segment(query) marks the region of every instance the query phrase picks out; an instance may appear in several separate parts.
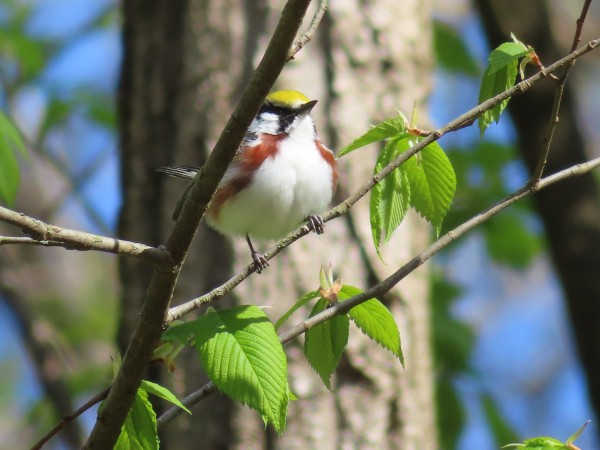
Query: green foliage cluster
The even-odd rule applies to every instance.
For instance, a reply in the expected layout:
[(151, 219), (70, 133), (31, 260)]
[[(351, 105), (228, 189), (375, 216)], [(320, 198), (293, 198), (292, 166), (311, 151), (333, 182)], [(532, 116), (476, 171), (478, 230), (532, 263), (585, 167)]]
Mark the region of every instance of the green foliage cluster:
[[(413, 207), (420, 215), (432, 224), (437, 234), (439, 234), (443, 220), (450, 207), (456, 188), (456, 178), (452, 165), (439, 144), (435, 141), (425, 147), (421, 152), (412, 156), (375, 185), (371, 192), (370, 203), (370, 217), (373, 241), (379, 256), (382, 242), (386, 243), (403, 220), (409, 207)], [(408, 127), (406, 119), (400, 115), (377, 125), (340, 151), (340, 157), (372, 143), (384, 141), (385, 145), (379, 155), (374, 170), (374, 176), (422, 139)]]

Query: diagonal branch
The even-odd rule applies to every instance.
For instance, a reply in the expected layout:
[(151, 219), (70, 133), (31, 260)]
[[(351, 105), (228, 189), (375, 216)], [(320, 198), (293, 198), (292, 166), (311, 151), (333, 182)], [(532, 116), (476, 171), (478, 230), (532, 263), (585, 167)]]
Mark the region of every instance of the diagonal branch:
[[(491, 109), (504, 100), (513, 96), (527, 91), (550, 74), (555, 72), (596, 48), (600, 43), (600, 39), (596, 39), (546, 68), (517, 84), (513, 87), (478, 105), (452, 121), (443, 127), (431, 133), (409, 150), (400, 155), (364, 184), (353, 194), (323, 216), (323, 221), (327, 222), (348, 213), (351, 207), (369, 192), (382, 179), (414, 155), (433, 142), (439, 140), (443, 135), (464, 128), (466, 124), (471, 124), (486, 111)], [(225, 283), (206, 294), (169, 309), (166, 321), (167, 324), (198, 308), (204, 304), (221, 298), (236, 287), (254, 271), (253, 265), (249, 265), (240, 273), (236, 275)], [(305, 224), (281, 240), (271, 249), (264, 254), (265, 258), (269, 260), (297, 240), (310, 232), (310, 228)]]
[(328, 0), (320, 0), (318, 7), (309, 26), (303, 35), (296, 40), (289, 52), (288, 56), (288, 60), (293, 59), (296, 54), (308, 43), (311, 41), (326, 11), (328, 7)]
[(181, 213), (164, 247), (174, 256), (175, 262), (171, 267), (156, 266), (152, 275), (136, 327), (118, 372), (84, 449), (106, 449), (113, 448), (140, 384), (142, 377), (162, 332), (165, 319), (178, 275), (197, 228), (209, 202), (243, 138), (246, 131), (268, 92), (272, 87), (286, 62), (289, 51), (311, 0), (288, 0), (282, 12), (281, 18), (265, 53), (250, 82), (209, 157), (194, 180), (190, 193), (184, 202)]
[[(538, 191), (563, 180), (584, 174), (600, 166), (600, 157), (585, 163), (576, 165), (545, 178), (533, 185), (527, 184), (485, 210), (443, 235), (426, 249), (388, 277), (362, 293), (334, 305), (324, 311), (301, 322), (279, 335), (280, 343), (285, 344), (304, 333), (308, 330), (338, 315), (345, 314), (354, 307), (370, 299), (383, 296), (387, 293), (402, 280), (432, 257), (457, 239), (488, 220), (501, 211), (518, 201)], [(208, 382), (201, 388), (186, 397), (182, 402), (187, 408), (191, 407), (216, 391), (216, 388), (212, 382)], [(159, 429), (164, 427), (184, 411), (175, 405), (157, 419)]]
[(107, 237), (61, 227), (44, 222), (0, 206), (0, 221), (19, 227), (24, 233), (30, 235), (32, 238), (20, 237), (0, 237), (0, 245), (9, 244), (20, 244), (63, 247), (70, 250), (88, 251), (92, 250), (135, 257), (157, 265), (170, 263), (171, 259), (168, 253), (163, 248), (157, 248), (134, 242)]
[[(530, 183), (535, 184), (540, 180), (547, 164), (548, 157), (555, 132), (559, 122), (559, 113), (567, 79), (571, 69), (575, 63), (576, 58), (566, 65), (563, 73), (558, 80), (555, 90), (553, 104), (547, 133), (543, 140), (543, 146), (538, 159), (536, 167), (532, 175)], [(570, 52), (575, 51), (581, 39), (583, 27), (591, 1), (592, 0), (586, 0), (582, 8), (582, 11), (578, 19), (575, 34)]]

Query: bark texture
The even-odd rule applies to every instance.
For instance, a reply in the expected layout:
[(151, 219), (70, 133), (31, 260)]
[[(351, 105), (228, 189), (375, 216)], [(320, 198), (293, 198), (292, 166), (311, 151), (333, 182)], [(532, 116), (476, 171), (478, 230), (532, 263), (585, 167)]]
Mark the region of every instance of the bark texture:
[[(600, 411), (600, 329), (597, 325), (597, 319), (600, 315), (600, 285), (597, 280), (600, 269), (600, 192), (594, 174), (590, 173), (544, 190), (534, 196), (534, 201), (545, 227), (550, 252), (564, 291), (580, 357), (586, 374), (592, 404), (597, 415)], [(569, 50), (576, 23), (560, 20), (560, 30), (552, 27), (547, 2), (538, 0), (524, 2), (513, 0), (476, 0), (492, 47), (508, 39), (511, 30), (523, 42), (533, 46), (543, 62), (551, 62), (561, 57)], [(554, 94), (554, 84), (549, 80), (530, 92), (526, 96), (513, 98), (508, 107), (517, 129), (520, 152), (529, 170), (533, 172), (542, 144), (542, 140), (547, 132)], [(560, 114), (560, 120), (550, 153), (546, 174), (550, 174), (588, 159), (577, 116), (572, 76), (567, 82)], [(555, 31), (562, 31), (562, 47), (557, 43)]]
[[(119, 104), (123, 155), (122, 176), (124, 199), (120, 225), (121, 237), (155, 244), (165, 235), (174, 203), (185, 186), (174, 180), (160, 180), (153, 171), (157, 166), (173, 164), (199, 165), (221, 129), (233, 103), (256, 63), (280, 14), (282, 3), (250, 0), (188, 0), (148, 2), (124, 0), (125, 52)], [(218, 393), (194, 408), (194, 416), (179, 419), (165, 429), (161, 448), (346, 449), (435, 449), (436, 444), (429, 333), (426, 272), (422, 269), (408, 279), (385, 300), (401, 326), (406, 370), (389, 354), (353, 330), (347, 354), (335, 376), (333, 392), (328, 392), (304, 359), (300, 341), (288, 347), (291, 387), (300, 399), (291, 403), (286, 434), (280, 438), (266, 430), (257, 412), (236, 406)], [(429, 20), (430, 2), (385, 0), (378, 2), (347, 0), (333, 2), (316, 38), (295, 57), (282, 74), (277, 88), (297, 89), (319, 101), (314, 116), (323, 141), (335, 150), (399, 108), (408, 113), (416, 101), (423, 117), (423, 106), (430, 89), (429, 74), (432, 68)], [(278, 256), (264, 274), (251, 277), (234, 292), (241, 302), (271, 306), (267, 313), (275, 319), (301, 295), (317, 287), (319, 267), (331, 263), (337, 275), (348, 284), (364, 287), (387, 275), (427, 243), (430, 227), (415, 216), (408, 218), (384, 251), (385, 265), (377, 259), (371, 241), (368, 214), (368, 199), (363, 200), (348, 217), (327, 223), (325, 236), (308, 236)], [(232, 245), (212, 231), (202, 227), (180, 277), (174, 304), (202, 293), (251, 260), (243, 238)], [(121, 265), (124, 310), (120, 333), (121, 346), (125, 345), (147, 282), (147, 272), (134, 262), (122, 260)], [(339, 199), (371, 176), (375, 158), (375, 148), (353, 154), (340, 162), (342, 176)], [(195, 364), (196, 356), (180, 358), (174, 389), (180, 395), (198, 388), (203, 383)], [(298, 320), (308, 314), (305, 310), (294, 317)]]

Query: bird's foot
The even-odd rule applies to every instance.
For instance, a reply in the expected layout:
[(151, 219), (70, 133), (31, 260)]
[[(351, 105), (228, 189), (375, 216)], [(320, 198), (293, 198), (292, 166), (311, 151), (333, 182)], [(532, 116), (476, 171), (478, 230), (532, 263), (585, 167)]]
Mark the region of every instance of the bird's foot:
[(309, 228), (315, 231), (315, 233), (320, 235), (324, 233), (324, 222), (321, 216), (317, 215), (310, 215), (307, 220), (308, 220), (309, 224)]
[(259, 274), (269, 266), (268, 262), (264, 255), (257, 252), (254, 248), (250, 239), (249, 235), (246, 235), (246, 239), (251, 253), (254, 264), (256, 268), (256, 272)]
[(265, 256), (255, 251), (252, 251), (252, 258), (254, 262), (255, 268), (256, 266), (256, 272), (259, 274), (268, 267), (269, 267), (269, 264)]

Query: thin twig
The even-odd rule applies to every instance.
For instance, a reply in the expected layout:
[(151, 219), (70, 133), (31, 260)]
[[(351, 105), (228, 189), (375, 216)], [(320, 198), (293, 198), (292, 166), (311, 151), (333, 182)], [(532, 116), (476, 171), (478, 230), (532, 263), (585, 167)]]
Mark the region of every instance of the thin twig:
[(29, 449), (31, 450), (38, 450), (55, 435), (59, 432), (74, 420), (93, 406), (106, 398), (110, 389), (110, 387), (97, 394), (72, 413), (65, 415), (61, 421), (41, 439), (36, 444)]
[[(407, 151), (400, 155), (363, 185), (353, 194), (323, 216), (324, 223), (347, 213), (353, 205), (363, 197), (378, 183), (386, 176), (415, 154), (447, 133), (456, 131), (465, 127), (465, 124), (474, 123), (475, 119), (504, 100), (514, 95), (524, 93), (550, 74), (556, 71), (600, 45), (600, 39), (596, 39), (585, 46), (575, 51), (543, 70), (517, 84), (513, 87), (484, 102), (453, 120), (443, 127), (435, 131)], [(222, 285), (203, 295), (170, 309), (166, 318), (165, 325), (200, 307), (204, 304), (214, 301), (224, 296), (231, 291), (254, 271), (254, 265), (251, 264)], [(264, 254), (265, 258), (269, 260), (297, 240), (310, 232), (310, 227), (306, 224), (284, 238)]]
[[(216, 392), (216, 388), (212, 382), (209, 382), (201, 388), (187, 396), (181, 402), (185, 405), (194, 405)], [(166, 411), (157, 419), (157, 427), (160, 429), (169, 423), (181, 414), (184, 410), (175, 405)]]
[[(531, 177), (530, 184), (535, 184), (540, 180), (547, 164), (548, 157), (555, 132), (559, 122), (559, 113), (566, 83), (569, 73), (575, 63), (576, 59), (572, 59), (565, 67), (562, 75), (557, 80), (558, 82), (555, 91), (551, 113), (547, 133), (542, 142), (543, 144), (536, 167)], [(591, 0), (586, 0), (582, 8), (582, 11), (577, 22), (575, 34), (570, 52), (574, 52), (580, 42), (586, 16), (591, 2)]]
[(16, 238), (4, 237), (0, 238), (0, 245), (9, 243), (16, 244), (38, 245), (49, 246), (59, 246), (71, 250), (90, 251), (92, 250), (136, 257), (151, 263), (159, 265), (172, 262), (169, 254), (162, 248), (157, 248), (134, 242), (102, 236), (52, 225), (6, 208), (0, 206), (0, 221), (19, 227), (23, 232), (31, 236), (31, 238)]
[(581, 40), (582, 36), (583, 27), (589, 8), (591, 4), (591, 0), (585, 0), (580, 16), (576, 22), (576, 32), (572, 44), (570, 52), (573, 52), (578, 46)]
[(328, 0), (320, 0), (318, 7), (309, 26), (304, 34), (299, 38), (296, 41), (290, 49), (288, 57), (288, 61), (294, 58), (294, 57), (307, 43), (311, 41), (326, 11), (328, 7)]
[(23, 245), (45, 246), (50, 247), (64, 247), (65, 244), (57, 241), (43, 240), (38, 240), (28, 237), (1, 236), (0, 237), (0, 246), (5, 245), (16, 245), (14, 244)]
[[(426, 249), (388, 277), (362, 293), (336, 304), (322, 312), (299, 323), (279, 335), (280, 343), (285, 344), (314, 327), (338, 315), (344, 314), (354, 307), (372, 298), (380, 297), (386, 294), (403, 279), (436, 254), (460, 237), (483, 223), (514, 203), (534, 193), (551, 185), (569, 178), (582, 175), (600, 166), (600, 157), (588, 162), (576, 165), (540, 180), (536, 185), (527, 184), (512, 193), (494, 205), (490, 207), (443, 235)], [(186, 397), (182, 402), (188, 409), (217, 390), (212, 382), (208, 382), (201, 388)], [(160, 416), (158, 420), (159, 427), (165, 426), (183, 412), (179, 407), (172, 407)]]

